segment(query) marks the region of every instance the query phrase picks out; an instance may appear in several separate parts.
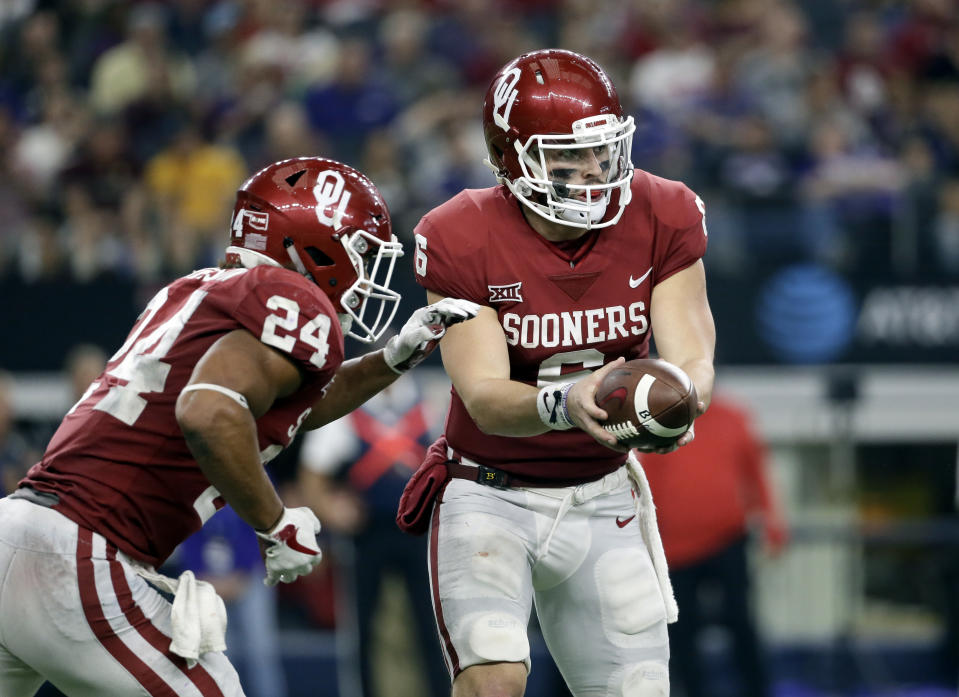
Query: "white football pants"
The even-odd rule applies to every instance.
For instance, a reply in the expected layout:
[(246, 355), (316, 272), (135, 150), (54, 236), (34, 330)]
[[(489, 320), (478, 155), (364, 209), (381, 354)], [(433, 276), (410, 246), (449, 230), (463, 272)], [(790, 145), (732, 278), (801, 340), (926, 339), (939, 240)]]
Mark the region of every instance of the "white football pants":
[(169, 652), (171, 604), (132, 570), (116, 547), (57, 512), (23, 499), (0, 498), (0, 694), (4, 697), (31, 697), (46, 679), (69, 697), (154, 697), (243, 697), (236, 671), (222, 652), (204, 654), (196, 666), (188, 670), (184, 659)]
[(667, 603), (642, 532), (633, 488), (625, 467), (595, 482), (567, 488), (497, 489), (462, 479), (451, 480), (434, 510), (430, 534), (430, 576), (439, 633), (449, 669), (454, 677), (470, 665), (493, 662), (523, 662), (530, 667), (527, 627), (533, 601), (547, 646), (575, 697), (664, 697), (669, 694), (668, 666)]

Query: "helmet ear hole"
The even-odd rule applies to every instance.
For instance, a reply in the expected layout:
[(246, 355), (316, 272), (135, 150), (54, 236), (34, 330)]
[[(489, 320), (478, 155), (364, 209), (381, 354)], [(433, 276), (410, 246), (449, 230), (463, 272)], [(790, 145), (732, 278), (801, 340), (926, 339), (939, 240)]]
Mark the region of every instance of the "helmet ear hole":
[(309, 246), (304, 250), (310, 257), (315, 264), (320, 267), (327, 267), (332, 266), (336, 263), (331, 257), (321, 250), (313, 246)]

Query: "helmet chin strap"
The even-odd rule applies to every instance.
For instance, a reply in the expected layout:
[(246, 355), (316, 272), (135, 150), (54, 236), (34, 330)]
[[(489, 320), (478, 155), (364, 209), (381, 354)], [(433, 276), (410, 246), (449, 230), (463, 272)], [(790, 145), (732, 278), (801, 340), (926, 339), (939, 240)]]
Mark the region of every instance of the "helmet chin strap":
[(301, 259), (293, 241), (291, 238), (287, 237), (283, 241), (284, 248), (286, 249), (287, 253), (298, 272), (307, 278), (311, 281), (315, 282), (314, 278), (306, 268)]

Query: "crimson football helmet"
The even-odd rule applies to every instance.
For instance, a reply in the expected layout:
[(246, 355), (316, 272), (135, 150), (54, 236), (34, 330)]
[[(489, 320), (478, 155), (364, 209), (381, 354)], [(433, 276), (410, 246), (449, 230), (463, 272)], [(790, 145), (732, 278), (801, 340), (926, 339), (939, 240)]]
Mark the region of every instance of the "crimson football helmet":
[[(484, 102), (483, 123), (489, 158), (486, 162), (493, 170), (499, 183), (504, 184), (524, 205), (550, 221), (588, 229), (615, 225), (631, 198), (630, 183), (634, 169), (630, 158), (634, 122), (632, 116), (624, 118), (616, 90), (606, 73), (591, 59), (568, 50), (546, 49), (524, 54), (504, 66), (493, 79)], [(557, 176), (557, 159), (576, 164), (595, 157), (601, 174), (595, 183), (568, 183)]]
[(351, 167), (333, 160), (317, 157), (287, 159), (270, 165), (251, 176), (239, 189), (232, 222), (231, 244), (226, 251), (227, 261), (249, 267), (261, 264), (271, 264), (295, 270), (317, 284), (329, 297), (340, 316), (345, 334), (364, 342), (376, 341), (395, 315), (401, 295), (389, 287), (396, 259), (403, 255), (402, 245), (392, 233), (388, 207), (377, 189), (367, 177)]

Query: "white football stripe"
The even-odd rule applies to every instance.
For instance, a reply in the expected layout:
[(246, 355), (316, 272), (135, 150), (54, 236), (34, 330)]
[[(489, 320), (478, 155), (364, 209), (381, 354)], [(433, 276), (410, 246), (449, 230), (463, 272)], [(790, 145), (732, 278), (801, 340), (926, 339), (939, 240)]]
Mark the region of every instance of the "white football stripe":
[[(117, 637), (177, 694), (186, 697), (203, 697), (202, 693), (184, 673), (166, 656), (153, 647), (128, 620), (118, 600), (111, 576), (111, 564), (121, 562), (109, 562), (104, 559), (106, 552), (105, 540), (99, 535), (93, 535), (92, 559), (96, 589), (104, 616)], [(124, 565), (124, 574), (133, 594), (133, 599), (148, 618), (152, 619), (151, 608), (156, 608), (161, 602), (154, 590)]]
[(656, 380), (654, 376), (645, 373), (638, 382), (634, 394), (634, 405), (637, 415), (641, 418), (644, 413), (650, 414), (650, 416), (641, 422), (643, 427), (652, 434), (662, 437), (671, 437), (680, 435), (687, 430), (687, 426), (668, 428), (659, 423), (652, 417), (648, 402), (649, 392)]

